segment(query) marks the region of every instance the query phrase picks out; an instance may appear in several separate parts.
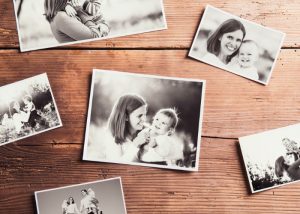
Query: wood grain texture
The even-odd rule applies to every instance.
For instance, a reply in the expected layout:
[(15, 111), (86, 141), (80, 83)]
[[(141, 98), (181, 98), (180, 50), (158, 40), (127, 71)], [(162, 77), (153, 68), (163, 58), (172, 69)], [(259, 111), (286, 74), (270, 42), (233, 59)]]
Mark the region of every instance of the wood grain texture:
[[(202, 13), (207, 3), (225, 11), (257, 23), (287, 33), (284, 43), (284, 47), (300, 47), (300, 41), (299, 35), (300, 27), (300, 20), (299, 16), (300, 12), (299, 4), (299, 0), (292, 0), (288, 1), (280, 0), (270, 2), (265, 0), (247, 2), (244, 0), (224, 0), (226, 1), (212, 0), (207, 2), (198, 0), (164, 0), (165, 10), (168, 26), (168, 30), (141, 34), (113, 39), (74, 45), (70, 46), (72, 48), (160, 48), (188, 48), (190, 47), (197, 28), (200, 22)], [(2, 1), (0, 8), (0, 13), (5, 19), (0, 19), (0, 47), (19, 48), (18, 41), (17, 30), (13, 8), (11, 1)]]
[[(35, 214), (34, 191), (120, 176), (122, 177), (125, 198), (128, 214), (172, 213), (176, 214), (195, 213), (250, 213), (299, 213), (300, 183), (293, 184), (256, 194), (250, 193), (237, 138), (246, 135), (298, 123), (300, 119), (299, 69), (300, 65), (300, 24), (299, 19), (300, 5), (298, 0), (257, 1), (231, 0), (220, 1), (214, 0), (206, 2), (198, 0), (164, 0), (169, 30), (142, 34), (113, 39), (32, 52), (20, 53), (12, 1), (1, 1), (0, 9), (0, 86), (20, 80), (40, 73), (47, 72), (64, 126), (57, 129), (0, 147), (0, 214), (12, 213)], [(205, 100), (199, 172), (190, 173), (136, 166), (81, 161), (86, 120), (92, 68), (115, 70), (146, 74), (201, 79), (207, 80)], [(189, 58), (187, 55), (206, 3), (258, 23), (287, 33), (283, 49), (280, 54), (269, 85), (265, 86)]]

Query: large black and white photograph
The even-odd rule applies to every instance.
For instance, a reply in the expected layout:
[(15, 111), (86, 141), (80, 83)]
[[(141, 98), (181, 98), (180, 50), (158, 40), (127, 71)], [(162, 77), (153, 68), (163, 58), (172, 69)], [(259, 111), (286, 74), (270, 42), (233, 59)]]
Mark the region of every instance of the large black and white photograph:
[(114, 178), (98, 181), (85, 183), (47, 190), (44, 190), (35, 192), (35, 196), (37, 211), (38, 214), (107, 214), (127, 214), (126, 209), (121, 179), (119, 178)]
[(295, 182), (300, 179), (300, 133), (300, 124), (296, 124), (290, 126), (272, 130), (244, 137), (239, 138), (240, 145), (249, 182), (252, 193), (258, 192)]
[(201, 80), (186, 79), (137, 74), (123, 72), (99, 70), (94, 70), (92, 80), (88, 115), (84, 149), (83, 156), (83, 160), (103, 162), (119, 163), (191, 171), (198, 171), (198, 167), (200, 147), (202, 118), (204, 101), (205, 81)]
[(0, 146), (31, 136), (63, 126), (62, 125), (61, 121), (46, 73), (3, 86), (0, 89)]
[(163, 4), (163, 0), (13, 0), (19, 36), (20, 47), (21, 51), (28, 51), (84, 42), (117, 37), (154, 31), (167, 29)]
[(268, 84), (282, 45), (284, 40), (285, 34), (279, 31), (271, 29), (223, 11), (214, 7), (207, 5), (189, 53), (189, 56), (195, 59), (230, 72), (260, 83), (266, 85)]

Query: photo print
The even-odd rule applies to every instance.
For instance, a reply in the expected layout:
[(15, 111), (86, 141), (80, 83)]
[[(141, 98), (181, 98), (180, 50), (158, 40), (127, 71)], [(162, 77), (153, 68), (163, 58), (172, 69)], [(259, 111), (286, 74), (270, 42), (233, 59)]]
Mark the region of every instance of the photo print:
[(167, 29), (167, 27), (162, 0), (69, 0), (13, 0), (19, 36), (20, 47), (21, 51), (28, 51), (78, 43), (103, 39), (113, 38), (123, 36), (153, 31)]
[(277, 31), (227, 13), (221, 10), (208, 5), (206, 8), (197, 32), (189, 53), (189, 56), (200, 61), (244, 77), (253, 80), (262, 84), (267, 85), (269, 81), (282, 45), (285, 35), (284, 33)]
[(244, 137), (239, 138), (240, 146), (244, 162), (248, 177), (248, 179), (252, 193), (258, 192), (273, 188), (297, 181), (300, 179), (300, 133), (300, 124), (297, 124), (286, 127), (268, 131)]
[(92, 80), (88, 117), (83, 156), (83, 160), (102, 162), (120, 163), (190, 171), (198, 171), (198, 164), (200, 148), (202, 118), (204, 101), (205, 81), (201, 80), (183, 79), (148, 75), (134, 74), (122, 72), (98, 70), (94, 70)]
[(44, 73), (24, 80), (0, 87), (0, 146), (12, 142), (50, 130), (62, 126), (61, 120), (57, 108), (46, 73)]
[(126, 209), (122, 185), (121, 178), (113, 178), (104, 180), (74, 185), (58, 188), (40, 191), (35, 192), (35, 197), (37, 209), (37, 214), (51, 214), (55, 213), (70, 214), (127, 214)]

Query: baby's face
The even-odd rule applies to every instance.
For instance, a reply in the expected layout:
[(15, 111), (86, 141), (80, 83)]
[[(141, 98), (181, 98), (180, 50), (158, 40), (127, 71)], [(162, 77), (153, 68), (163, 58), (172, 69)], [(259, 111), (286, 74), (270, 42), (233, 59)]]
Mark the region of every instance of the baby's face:
[(242, 44), (239, 50), (238, 59), (238, 61), (241, 67), (246, 68), (253, 66), (256, 61), (257, 61), (258, 55), (258, 49), (256, 45), (252, 43), (244, 43), (246, 44)]
[(171, 126), (172, 120), (171, 118), (167, 116), (162, 113), (159, 113), (155, 115), (151, 126), (151, 130), (153, 130), (156, 134), (160, 135), (164, 135), (165, 134), (170, 130)]

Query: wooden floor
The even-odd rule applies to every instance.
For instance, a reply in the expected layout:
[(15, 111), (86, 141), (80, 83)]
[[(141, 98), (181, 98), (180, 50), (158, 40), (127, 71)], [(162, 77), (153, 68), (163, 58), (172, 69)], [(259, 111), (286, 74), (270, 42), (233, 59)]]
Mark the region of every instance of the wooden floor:
[[(148, 33), (120, 38), (32, 52), (20, 53), (12, 1), (1, 0), (0, 9), (0, 86), (47, 71), (64, 126), (64, 127), (0, 147), (0, 214), (17, 213), (28, 214), (35, 213), (34, 191), (91, 181), (118, 176), (122, 176), (126, 205), (129, 214), (171, 213), (175, 214), (188, 213), (299, 213), (300, 205), (300, 183), (293, 184), (256, 194), (250, 194), (246, 175), (237, 141), (238, 137), (300, 122), (300, 0), (253, 1), (239, 0), (212, 0), (208, 1), (192, 0), (164, 0), (168, 29), (163, 31)], [(116, 70), (147, 74), (203, 79), (207, 80), (199, 172), (189, 173), (135, 166), (86, 162), (81, 161), (91, 75), (92, 68)], [(287, 35), (272, 77), (267, 87), (186, 57), (190, 47), (206, 3), (269, 27), (284, 31)]]

